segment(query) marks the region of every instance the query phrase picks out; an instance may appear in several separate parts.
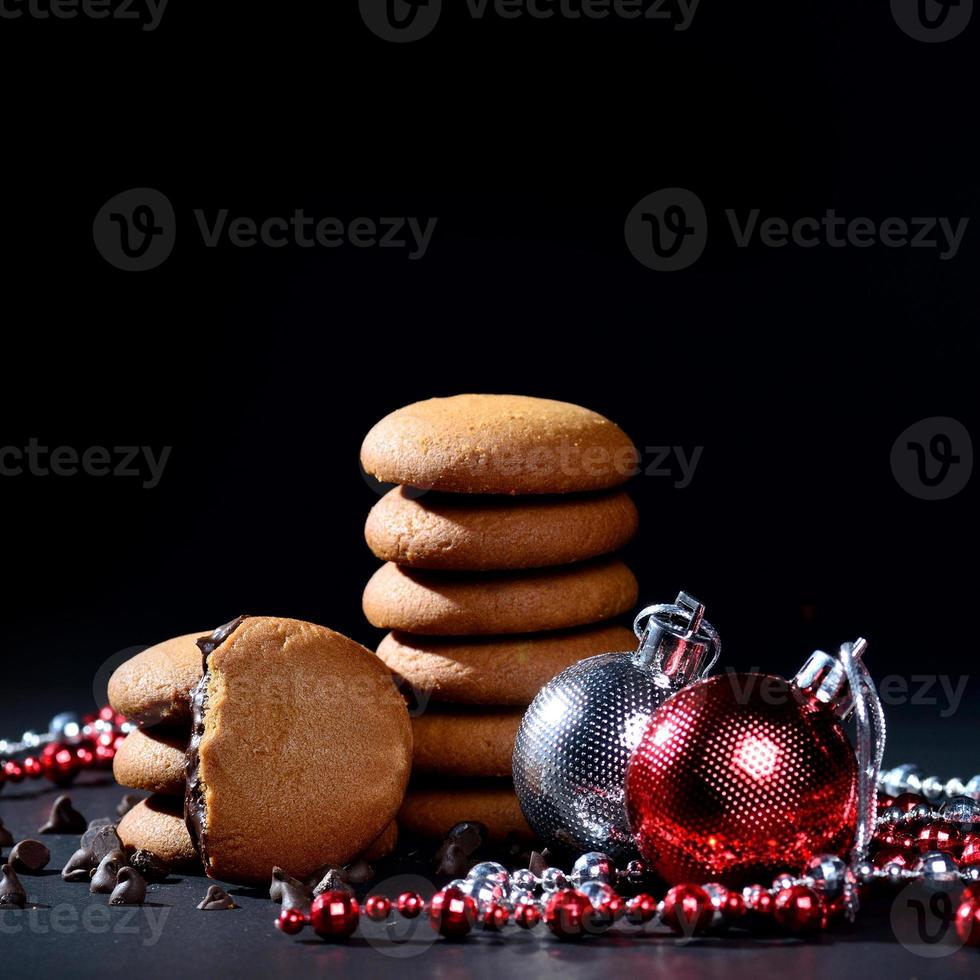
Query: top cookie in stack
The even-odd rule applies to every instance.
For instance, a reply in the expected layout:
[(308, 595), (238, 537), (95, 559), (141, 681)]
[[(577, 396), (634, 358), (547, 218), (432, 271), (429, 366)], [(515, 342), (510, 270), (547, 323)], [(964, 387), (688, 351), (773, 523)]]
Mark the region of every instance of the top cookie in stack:
[[(375, 425), (362, 444), (361, 461), (365, 471), (383, 482), (399, 484), (372, 509), (364, 532), (370, 549), (386, 562), (370, 580), (364, 594), (364, 611), (371, 624), (391, 631), (378, 648), (378, 655), (421, 694), (420, 702), (437, 701), (414, 719), (414, 776), (509, 778), (512, 748), (523, 710), (548, 679), (585, 656), (635, 646), (631, 630), (608, 621), (635, 606), (637, 583), (629, 569), (611, 554), (631, 540), (638, 524), (635, 506), (619, 486), (635, 472), (637, 456), (633, 443), (618, 426), (593, 411), (567, 403), (524, 396), (468, 394), (419, 402), (395, 411)], [(432, 814), (452, 823), (452, 793), (437, 788), (409, 796), (401, 817), (409, 828), (436, 835), (449, 828), (428, 825)], [(509, 784), (485, 784), (470, 799), (486, 799), (494, 819), (514, 826), (489, 829), (526, 831)], [(480, 819), (471, 811), (459, 819)]]

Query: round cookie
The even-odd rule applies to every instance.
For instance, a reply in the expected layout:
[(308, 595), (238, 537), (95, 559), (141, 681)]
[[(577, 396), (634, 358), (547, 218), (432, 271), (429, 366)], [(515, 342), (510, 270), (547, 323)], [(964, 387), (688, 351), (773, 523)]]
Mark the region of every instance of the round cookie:
[(511, 836), (528, 841), (534, 840), (534, 836), (523, 815), (511, 782), (502, 780), (489, 780), (484, 782), (447, 788), (414, 786), (409, 789), (398, 815), (399, 826), (404, 830), (422, 837), (441, 840), (456, 823), (467, 821), (480, 822), (488, 828), (490, 841), (499, 842)]
[(511, 777), (514, 745), (523, 715), (523, 710), (499, 711), (467, 710), (430, 710), (412, 719), (413, 731), (413, 774), (461, 777)]
[(208, 634), (208, 629), (173, 638), (148, 648), (120, 665), (111, 676), (108, 685), (109, 701), (114, 710), (143, 725), (188, 723), (191, 717), (189, 694), (202, 675), (202, 655), (196, 644), (197, 639)]
[(637, 641), (631, 629), (619, 625), (602, 624), (594, 627), (531, 635), (478, 637), (465, 639), (416, 636), (392, 631), (379, 643), (377, 654), (395, 674), (407, 681), (416, 691), (427, 692), (433, 700), (472, 705), (528, 706), (545, 683), (577, 661), (601, 653), (635, 649)]
[(388, 414), (369, 431), (360, 449), (363, 470), (384, 482), (462, 493), (549, 494), (603, 489), (621, 484), (636, 472), (637, 452), (628, 436), (618, 426), (599, 414), (571, 403), (518, 395), (465, 394), (413, 403)]
[(371, 652), (339, 633), (311, 623), (275, 617), (241, 617), (202, 640), (207, 670), (192, 699), (194, 718), (189, 748), (185, 815), (209, 876), (236, 882), (264, 882), (274, 864), (301, 879), (326, 865), (341, 866), (370, 846), (394, 818), (402, 800), (411, 765), (411, 727), (405, 703), (393, 685), (389, 671)]
[(620, 561), (610, 559), (543, 571), (473, 574), (410, 570), (389, 562), (377, 570), (368, 583), (363, 594), (363, 610), (370, 623), (377, 627), (431, 635), (481, 635), (534, 632), (584, 625), (608, 619), (630, 609), (637, 601), (638, 585), (631, 571)]
[(148, 850), (172, 866), (175, 870), (199, 867), (199, 861), (183, 817), (183, 801), (181, 797), (155, 795), (138, 803), (121, 818), (117, 828), (117, 832), (124, 846), (129, 850), (143, 849)]
[(516, 569), (562, 565), (609, 553), (622, 547), (634, 536), (639, 522), (636, 507), (623, 490), (561, 497), (502, 498), (498, 497), (465, 497), (428, 494), (415, 498), (405, 487), (396, 487), (375, 504), (366, 521), (365, 537), (371, 550), (381, 559), (418, 568), (478, 571)]
[(122, 786), (164, 794), (182, 796), (185, 788), (185, 754), (188, 741), (188, 733), (154, 728), (147, 730), (137, 729), (128, 734), (117, 751), (113, 761), (113, 774), (117, 783)]

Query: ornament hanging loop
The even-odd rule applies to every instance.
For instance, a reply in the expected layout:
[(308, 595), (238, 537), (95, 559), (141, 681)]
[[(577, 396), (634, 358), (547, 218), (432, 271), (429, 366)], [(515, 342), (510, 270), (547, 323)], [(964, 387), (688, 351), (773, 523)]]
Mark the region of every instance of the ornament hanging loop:
[(633, 658), (639, 663), (652, 666), (670, 676), (692, 680), (706, 676), (720, 657), (721, 642), (717, 632), (704, 617), (705, 605), (685, 592), (680, 592), (673, 604), (659, 604), (646, 607), (635, 618), (633, 627), (640, 644)]

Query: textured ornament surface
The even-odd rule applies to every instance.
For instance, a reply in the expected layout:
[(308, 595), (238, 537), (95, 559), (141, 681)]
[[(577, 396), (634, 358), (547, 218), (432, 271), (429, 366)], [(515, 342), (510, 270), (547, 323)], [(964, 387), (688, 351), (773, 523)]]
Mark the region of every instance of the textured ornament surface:
[(548, 844), (566, 846), (578, 851), (603, 851), (620, 863), (637, 855), (626, 817), (624, 795), (625, 770), (653, 709), (673, 694), (670, 678), (655, 668), (637, 662), (630, 652), (597, 655), (574, 665), (546, 684), (526, 713), (516, 741), (513, 762), (514, 785), (525, 816), (533, 830)]
[(780, 678), (756, 674), (729, 674), (701, 681), (681, 691), (654, 712), (630, 764), (626, 780), (627, 809), (641, 853), (668, 883), (719, 881), (730, 887), (768, 878), (780, 870), (802, 868), (813, 855), (824, 852), (840, 853), (851, 844), (856, 815), (857, 765), (852, 747), (834, 713)]

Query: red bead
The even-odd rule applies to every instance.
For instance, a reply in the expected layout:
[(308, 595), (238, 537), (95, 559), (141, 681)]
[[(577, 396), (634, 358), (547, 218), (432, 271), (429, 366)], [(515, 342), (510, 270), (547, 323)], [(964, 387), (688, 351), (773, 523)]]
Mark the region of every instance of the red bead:
[(388, 916), (391, 909), (391, 901), (386, 896), (380, 895), (372, 895), (367, 897), (364, 906), (365, 915), (372, 921), (384, 921)]
[(432, 898), (429, 908), (429, 920), (432, 928), (446, 938), (453, 940), (460, 939), (470, 932), (478, 917), (478, 909), (474, 899), (455, 886), (450, 886), (436, 893)]
[(97, 744), (94, 752), (95, 756), (95, 767), (102, 769), (108, 769), (112, 768), (113, 759), (116, 753), (114, 747), (101, 744)]
[(32, 756), (28, 756), (23, 759), (21, 763), (25, 777), (35, 779), (43, 775), (43, 768), (40, 761), (36, 758)]
[(122, 727), (128, 720), (125, 715), (117, 713), (112, 717), (112, 722), (113, 726), (117, 729), (121, 729)]
[(569, 888), (557, 891), (548, 900), (544, 913), (544, 921), (552, 933), (560, 939), (576, 939), (582, 937), (593, 925), (594, 908), (586, 895), (577, 890)]
[(285, 934), (292, 935), (299, 933), (307, 922), (307, 917), (300, 910), (293, 908), (288, 908), (281, 911), (275, 922), (276, 927)]
[(976, 947), (980, 946), (980, 903), (974, 900), (969, 900), (960, 904), (955, 913), (955, 927), (960, 940), (967, 946)]
[(424, 902), (422, 898), (418, 893), (412, 892), (406, 892), (399, 895), (396, 905), (398, 911), (403, 917), (411, 919), (417, 917), (422, 911), (424, 907)]
[(71, 748), (63, 743), (50, 743), (42, 753), (41, 762), (45, 777), (57, 785), (65, 785), (73, 780), (79, 769), (79, 764), (75, 754)]
[(726, 923), (731, 923), (739, 920), (745, 915), (746, 909), (743, 897), (738, 891), (729, 891), (720, 906), (720, 910)]
[(9, 760), (3, 764), (4, 771), (7, 781), (14, 783), (18, 783), (22, 781), (24, 777), (24, 771), (21, 764), (13, 760)]
[(894, 863), (905, 869), (911, 869), (918, 860), (918, 854), (910, 848), (883, 848), (877, 852), (874, 858), (874, 866), (882, 870), (886, 865)]
[(958, 853), (962, 837), (958, 829), (942, 822), (937, 822), (922, 826), (916, 837), (916, 843), (921, 853), (932, 851), (945, 851), (951, 853)]
[(108, 705), (104, 705), (99, 711), (97, 717), (100, 720), (111, 723), (115, 719), (116, 714), (112, 707)]
[(95, 762), (95, 755), (93, 746), (89, 743), (84, 741), (75, 746), (75, 756), (80, 767), (84, 769), (93, 767)]
[(619, 920), (624, 916), (626, 909), (626, 903), (618, 894), (602, 902), (596, 912), (603, 921), (607, 921), (611, 924)]
[(502, 930), (509, 920), (510, 914), (506, 906), (502, 905), (495, 901), (488, 902), (480, 914), (480, 921), (483, 928), (489, 931), (498, 931)]
[(877, 809), (879, 812), (893, 805), (893, 798), (885, 793), (877, 793)]
[(533, 903), (522, 902), (517, 905), (514, 910), (514, 921), (521, 928), (529, 930), (537, 926), (541, 918), (541, 913), (537, 904)]
[(626, 902), (626, 917), (629, 922), (637, 925), (647, 923), (655, 917), (657, 909), (657, 900), (649, 894), (641, 893)]
[(893, 828), (888, 828), (875, 835), (873, 839), (873, 843), (876, 847), (883, 848), (891, 848), (914, 849), (916, 845), (915, 837), (901, 830)]
[(904, 793), (894, 799), (891, 805), (897, 807), (902, 813), (906, 813), (918, 805), (926, 803), (925, 798), (918, 794), (912, 793)]
[(677, 934), (687, 936), (706, 931), (713, 920), (713, 907), (708, 893), (698, 885), (690, 884), (681, 884), (670, 889), (664, 899), (662, 921)]
[(352, 935), (358, 924), (360, 906), (352, 894), (344, 890), (331, 890), (321, 894), (315, 898), (311, 906), (310, 921), (315, 932), (322, 938), (329, 940), (345, 939)]
[(980, 835), (973, 833), (963, 835), (962, 842), (962, 846), (959, 858), (962, 864), (980, 863)]
[(966, 885), (961, 897), (961, 901), (965, 901), (969, 900), (973, 901), (980, 902), (980, 882), (972, 882)]
[(823, 918), (823, 911), (819, 895), (812, 889), (804, 885), (796, 885), (783, 889), (776, 895), (773, 914), (777, 923), (784, 928), (794, 933), (807, 933), (820, 930)]

